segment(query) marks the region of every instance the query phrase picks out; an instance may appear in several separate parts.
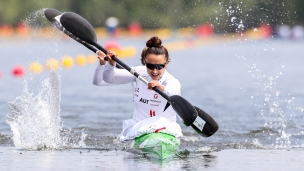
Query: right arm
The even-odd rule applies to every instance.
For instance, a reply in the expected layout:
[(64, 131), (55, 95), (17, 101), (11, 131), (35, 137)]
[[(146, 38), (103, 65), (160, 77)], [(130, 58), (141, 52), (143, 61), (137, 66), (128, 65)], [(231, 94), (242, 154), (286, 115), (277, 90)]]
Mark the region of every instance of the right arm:
[(135, 81), (136, 77), (135, 77), (130, 73), (127, 70), (123, 69), (118, 69), (113, 66), (109, 63), (108, 62), (105, 66), (103, 73), (103, 79), (106, 83), (111, 84), (122, 84), (129, 83)]
[(93, 84), (99, 86), (100, 86), (111, 85), (107, 83), (103, 80), (103, 73), (105, 68), (106, 60), (105, 62), (104, 58), (106, 55), (101, 51), (97, 51), (98, 59), (99, 59), (99, 63), (96, 69), (95, 70), (93, 78)]
[(101, 65), (99, 64), (95, 70), (93, 78), (93, 84), (97, 86), (102, 86), (111, 85), (107, 83), (103, 80), (103, 74), (105, 66), (106, 65)]
[[(126, 70), (124, 69), (119, 69), (115, 68), (116, 62), (110, 58), (112, 57), (110, 56), (117, 55), (115, 54), (117, 53), (108, 51), (108, 53), (106, 56), (103, 52), (99, 51), (97, 53), (100, 61), (100, 65), (96, 68), (94, 75), (93, 82), (94, 85), (102, 86), (106, 85), (119, 84), (129, 83), (135, 81), (135, 77)], [(105, 55), (108, 59), (108, 62), (104, 60)]]

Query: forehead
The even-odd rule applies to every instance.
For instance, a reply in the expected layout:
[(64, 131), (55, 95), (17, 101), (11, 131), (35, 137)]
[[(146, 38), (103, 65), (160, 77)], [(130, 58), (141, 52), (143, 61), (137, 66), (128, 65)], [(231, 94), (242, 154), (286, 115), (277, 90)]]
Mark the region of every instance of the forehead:
[(146, 57), (146, 63), (158, 64), (162, 64), (166, 62), (166, 59), (165, 54), (158, 55), (152, 54), (148, 54)]

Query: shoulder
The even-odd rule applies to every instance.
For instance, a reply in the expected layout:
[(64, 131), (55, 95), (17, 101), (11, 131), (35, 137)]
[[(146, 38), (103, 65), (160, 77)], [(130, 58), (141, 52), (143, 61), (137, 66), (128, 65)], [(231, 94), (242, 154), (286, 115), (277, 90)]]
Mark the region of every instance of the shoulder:
[(143, 75), (147, 74), (147, 70), (145, 66), (137, 66), (133, 67), (130, 67), (135, 70), (138, 74)]
[(168, 84), (171, 83), (180, 85), (180, 83), (178, 79), (177, 79), (171, 74), (167, 71), (164, 73), (164, 81), (163, 79), (164, 83), (164, 84)]

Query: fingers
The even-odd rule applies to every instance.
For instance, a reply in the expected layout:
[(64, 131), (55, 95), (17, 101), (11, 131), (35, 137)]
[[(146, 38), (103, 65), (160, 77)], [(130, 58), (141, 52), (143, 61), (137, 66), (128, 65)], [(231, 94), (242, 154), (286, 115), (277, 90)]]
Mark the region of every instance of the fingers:
[(107, 54), (108, 62), (109, 60), (110, 65), (115, 66), (116, 65), (116, 61), (112, 59), (112, 56), (116, 56), (117, 54), (117, 53), (113, 51), (113, 52), (109, 50)]
[(111, 57), (112, 56), (117, 56), (117, 53), (114, 51), (109, 51), (108, 50), (107, 55), (101, 51), (99, 50), (95, 53), (99, 56), (102, 57), (107, 56)]
[(163, 92), (164, 90), (164, 86), (161, 85), (158, 81), (152, 80), (152, 81), (148, 83), (148, 89), (151, 90), (155, 87), (157, 87), (161, 89)]
[(148, 89), (152, 90), (152, 89), (155, 85), (151, 82), (149, 83), (148, 84)]
[(107, 58), (112, 61), (112, 56), (117, 56), (117, 53), (113, 51), (111, 51), (109, 50), (107, 54)]
[(99, 56), (97, 57), (102, 57), (106, 56), (104, 52), (103, 54), (103, 52), (99, 50), (95, 53)]
[(99, 50), (95, 53), (99, 56), (97, 58), (99, 59), (100, 63), (100, 65), (104, 65), (106, 62), (104, 58), (106, 56), (104, 52), (103, 54), (103, 52)]
[(98, 55), (98, 59), (100, 60), (100, 64), (103, 65), (106, 63), (105, 57), (107, 57), (107, 58), (109, 62), (112, 66), (115, 66), (116, 62), (111, 58), (113, 56), (117, 56), (117, 53), (113, 51), (112, 53), (112, 51), (108, 51), (107, 54), (103, 53), (103, 52), (99, 50), (95, 53)]
[(107, 54), (109, 56), (117, 56), (117, 53), (115, 51), (111, 51), (109, 50)]

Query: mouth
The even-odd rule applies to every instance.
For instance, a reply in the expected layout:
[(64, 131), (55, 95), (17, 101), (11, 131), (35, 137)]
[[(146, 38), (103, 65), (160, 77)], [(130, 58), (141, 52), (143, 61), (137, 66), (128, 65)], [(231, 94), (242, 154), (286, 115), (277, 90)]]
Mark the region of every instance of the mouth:
[(151, 76), (153, 77), (157, 77), (161, 74), (157, 73), (151, 73)]

